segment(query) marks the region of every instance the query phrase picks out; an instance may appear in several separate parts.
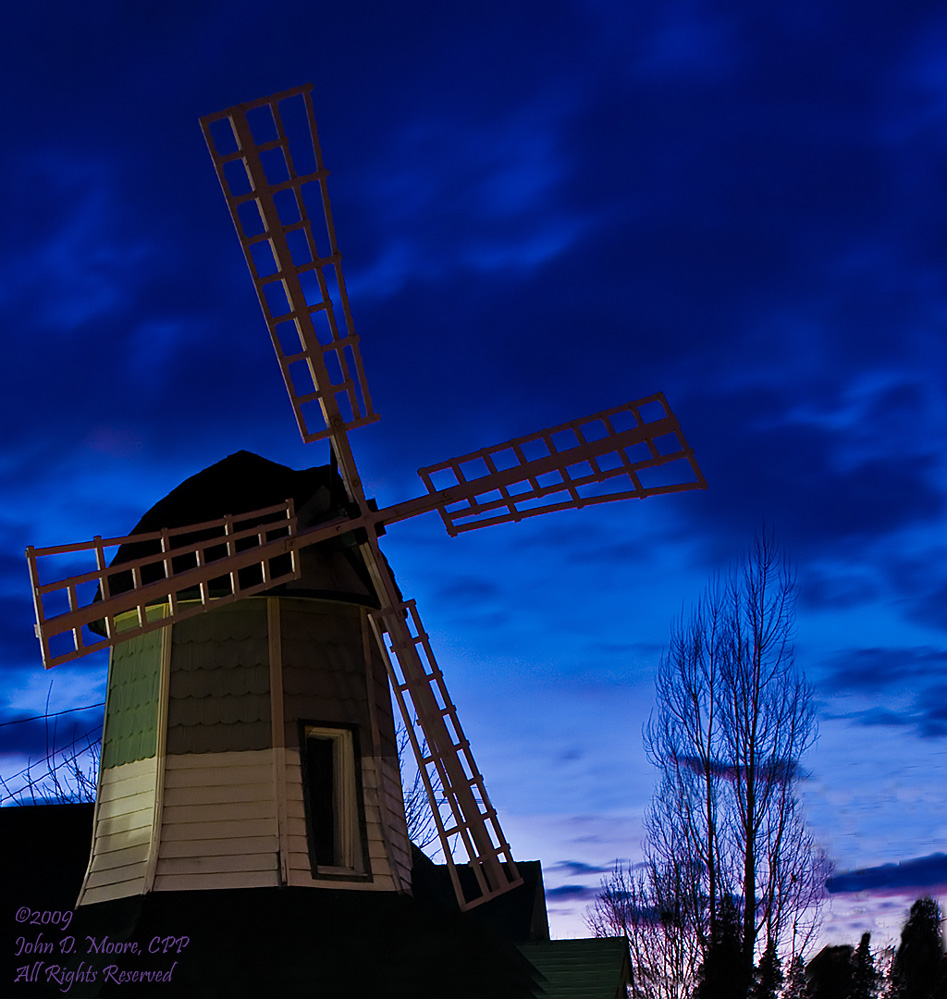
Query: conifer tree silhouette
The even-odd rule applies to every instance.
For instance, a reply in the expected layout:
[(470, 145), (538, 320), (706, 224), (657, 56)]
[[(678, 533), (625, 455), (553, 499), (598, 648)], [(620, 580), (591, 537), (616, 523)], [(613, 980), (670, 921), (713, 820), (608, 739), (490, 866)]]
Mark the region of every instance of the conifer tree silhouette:
[(806, 999), (807, 987), (805, 963), (801, 954), (797, 954), (793, 958), (790, 965), (781, 999)]
[(754, 974), (754, 981), (750, 993), (751, 999), (777, 999), (779, 992), (779, 987), (784, 979), (781, 966), (781, 962), (777, 952), (775, 942), (770, 938)]
[(891, 996), (895, 999), (947, 999), (947, 978), (945, 974), (944, 949), (940, 908), (932, 898), (926, 897), (917, 900), (912, 906), (909, 917), (902, 930), (900, 943), (891, 968)]
[(875, 966), (874, 959), (870, 947), (870, 933), (866, 932), (862, 936), (853, 958), (853, 981), (850, 999), (874, 999), (878, 994), (880, 976)]
[(719, 904), (712, 934), (698, 973), (698, 985), (693, 999), (746, 999), (748, 987), (741, 945), (741, 925), (738, 911), (731, 897), (725, 896)]

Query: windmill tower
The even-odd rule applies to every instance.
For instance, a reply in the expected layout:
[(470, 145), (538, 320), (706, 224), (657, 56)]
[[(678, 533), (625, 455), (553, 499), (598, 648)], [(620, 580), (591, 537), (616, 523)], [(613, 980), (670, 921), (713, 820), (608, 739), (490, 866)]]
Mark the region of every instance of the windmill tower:
[[(80, 901), (85, 904), (151, 892), (286, 886), (410, 893), (410, 857), (394, 743), (389, 683), (422, 772), (459, 906), (466, 909), (502, 895), (522, 882), (412, 601), (404, 601), (379, 547), (379, 536), (394, 522), (437, 509), (450, 535), (548, 512), (698, 488), (707, 484), (665, 398), (655, 395), (419, 470), (427, 492), (381, 510), (364, 494), (347, 433), (379, 418), (373, 411), (350, 314), (308, 85), (206, 117), (201, 123), (251, 273), (304, 442), (329, 440), (332, 465), (298, 472), (241, 451), (186, 481), (145, 515), (131, 536), (28, 551), (43, 662), (50, 668), (102, 647), (112, 649), (92, 854)], [(45, 582), (46, 564), (84, 554), (95, 562), (88, 571)], [(455, 851), (466, 856), (463, 872), (451, 859)]]
[[(238, 602), (214, 606), (228, 583), (208, 582), (209, 613), (179, 621), (114, 646), (109, 674), (93, 852), (79, 902), (83, 905), (149, 891), (295, 885), (405, 891), (410, 887), (411, 858), (402, 800), (392, 709), (385, 666), (367, 615), (379, 605), (366, 569), (351, 538), (342, 537), (301, 551), (298, 576)], [(159, 525), (174, 529), (212, 520), (225, 509), (238, 515), (261, 508), (274, 496), (290, 496), (297, 508), (297, 527), (344, 512), (346, 497), (339, 476), (327, 467), (298, 472), (241, 451), (188, 479), (144, 515), (133, 533), (137, 538)], [(148, 542), (123, 543), (111, 564), (117, 568), (147, 554)], [(130, 572), (110, 583), (113, 595), (132, 583)], [(119, 631), (133, 611), (115, 620)], [(180, 600), (199, 603), (199, 591)]]

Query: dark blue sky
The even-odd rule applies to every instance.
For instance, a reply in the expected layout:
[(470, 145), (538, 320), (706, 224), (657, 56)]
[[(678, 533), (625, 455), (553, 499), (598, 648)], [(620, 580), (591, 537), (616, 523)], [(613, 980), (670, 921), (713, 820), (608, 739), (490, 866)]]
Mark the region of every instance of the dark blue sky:
[[(380, 423), (352, 436), (362, 475), (382, 505), (419, 493), (418, 467), (661, 390), (667, 394), (711, 486), (707, 491), (558, 515), (449, 540), (434, 516), (392, 527), (385, 548), (406, 594), (415, 595), (517, 855), (542, 857), (564, 927), (616, 856), (637, 857), (641, 813), (652, 787), (639, 732), (651, 706), (653, 673), (673, 616), (768, 523), (799, 567), (798, 658), (817, 687), (822, 735), (805, 788), (812, 824), (841, 871), (930, 858), (934, 871), (947, 834), (947, 601), (945, 329), (947, 314), (947, 13), (939, 3), (802, 2), (767, 11), (750, 2), (407, 3), (23, 4), (8, 12), (0, 48), (3, 124), (0, 314), (8, 359), (3, 372), (0, 537), (2, 721), (37, 714), (47, 698), (56, 710), (101, 700), (102, 661), (41, 672), (23, 548), (126, 533), (152, 503), (188, 475), (242, 447), (298, 468), (325, 462), (325, 448), (300, 442), (248, 275), (196, 119), (200, 116), (310, 80), (356, 326)], [(0, 727), (8, 772), (46, 749), (40, 726)], [(843, 937), (874, 919), (837, 914)]]

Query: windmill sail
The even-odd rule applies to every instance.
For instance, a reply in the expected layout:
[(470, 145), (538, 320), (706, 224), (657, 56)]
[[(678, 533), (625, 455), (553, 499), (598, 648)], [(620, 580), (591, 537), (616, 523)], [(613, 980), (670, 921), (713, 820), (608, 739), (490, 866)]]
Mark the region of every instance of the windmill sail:
[(655, 395), (418, 470), (431, 496), (445, 497), (437, 507), (450, 535), (563, 509), (573, 509), (609, 501), (706, 488), (706, 481), (663, 394)]
[[(474, 758), (413, 601), (390, 603), (369, 617), (386, 661), (393, 690), (402, 715), (432, 809), (437, 832), (455, 890), (462, 909), (479, 905), (522, 883)], [(465, 888), (452, 855), (457, 844), (462, 847), (477, 883)], [(442, 801), (435, 795), (436, 777), (445, 796)]]
[[(45, 668), (58, 665), (207, 610), (212, 599), (215, 607), (238, 600), (299, 576), (296, 549), (289, 544), (297, 528), (292, 499), (283, 503), (236, 516), (228, 515), (211, 521), (180, 527), (67, 545), (27, 549), (36, 617), (36, 629)], [(41, 582), (40, 560), (71, 560), (92, 553), (95, 567), (57, 580)], [(107, 552), (125, 547), (125, 558), (118, 564), (106, 565)]]
[[(373, 410), (352, 321), (327, 190), (328, 173), (323, 164), (310, 95), (311, 84), (201, 118), (201, 125), (252, 277), (303, 440), (308, 443), (379, 419)], [(325, 218), (316, 235), (312, 215), (317, 209)]]

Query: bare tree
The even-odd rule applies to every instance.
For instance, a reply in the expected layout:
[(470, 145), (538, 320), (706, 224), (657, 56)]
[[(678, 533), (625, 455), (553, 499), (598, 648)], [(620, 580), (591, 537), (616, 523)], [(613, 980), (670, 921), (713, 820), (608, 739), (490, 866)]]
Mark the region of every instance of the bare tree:
[(694, 932), (693, 922), (694, 914), (687, 909), (690, 892), (683, 890), (693, 874), (676, 865), (661, 869), (649, 862), (634, 867), (618, 864), (613, 872), (603, 879), (600, 895), (590, 910), (586, 921), (595, 936), (625, 936), (629, 943), (632, 971), (629, 999), (687, 999), (692, 992), (701, 955)]
[(719, 711), (721, 677), (726, 649), (724, 606), (719, 580), (714, 581), (687, 621), (683, 617), (673, 626), (670, 646), (656, 678), (657, 717), (652, 717), (645, 734), (645, 751), (662, 776), (646, 819), (651, 859), (659, 865), (682, 864), (696, 873), (687, 907), (702, 914), (693, 924), (698, 944), (704, 949), (713, 935), (715, 918), (722, 898), (731, 894), (732, 886), (724, 880), (729, 868), (721, 851), (727, 846), (721, 834), (721, 805), (724, 775), (719, 764), (724, 755)]
[[(0, 775), (0, 803), (10, 801), (22, 805), (33, 804), (90, 803), (95, 801), (101, 749), (101, 723), (79, 735), (75, 724), (72, 729), (72, 742), (63, 746), (59, 725), (63, 716), (100, 707), (104, 702), (56, 712), (49, 711), (52, 686), (50, 681), (43, 715), (9, 721), (3, 725), (25, 724), (42, 719), (44, 724), (45, 746), (45, 758), (35, 765), (31, 758), (23, 770), (8, 776)], [(40, 770), (38, 774), (34, 772), (34, 766)]]
[(713, 938), (715, 914), (723, 900), (733, 897), (743, 902), (740, 918), (741, 951), (747, 978), (756, 956), (757, 941), (808, 937), (827, 869), (804, 824), (795, 787), (802, 774), (799, 762), (815, 737), (811, 690), (793, 658), (794, 573), (771, 536), (760, 534), (736, 568), (710, 584), (690, 617), (678, 619), (657, 677), (657, 708), (645, 731), (645, 750), (662, 775), (647, 820), (649, 858), (658, 865), (681, 861), (697, 872), (687, 906), (702, 913), (693, 929), (702, 948)]
[[(396, 734), (398, 758), (401, 775), (406, 821), (409, 840), (422, 850), (436, 840), (438, 836), (433, 814), (424, 785), (422, 776), (418, 768), (411, 749), (409, 735), (403, 723), (399, 718), (396, 722)], [(440, 779), (434, 775), (434, 794), (440, 794)], [(422, 739), (422, 752), (427, 754), (427, 743)]]
[[(0, 802), (9, 801), (22, 805), (75, 803), (82, 802), (90, 803), (95, 801), (101, 747), (100, 726), (74, 738), (71, 743), (61, 748), (48, 744), (45, 758), (36, 765), (38, 773), (34, 770), (34, 764), (31, 759), (24, 769), (8, 777), (0, 775)], [(50, 716), (46, 716), (47, 726)]]

